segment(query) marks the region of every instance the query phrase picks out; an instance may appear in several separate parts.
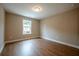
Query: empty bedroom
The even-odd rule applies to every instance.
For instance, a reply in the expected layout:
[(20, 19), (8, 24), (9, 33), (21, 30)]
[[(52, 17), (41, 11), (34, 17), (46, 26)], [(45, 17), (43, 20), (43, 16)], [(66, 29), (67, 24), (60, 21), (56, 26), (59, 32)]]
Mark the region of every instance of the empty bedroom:
[(79, 4), (77, 3), (0, 3), (0, 55), (3, 56), (79, 56)]

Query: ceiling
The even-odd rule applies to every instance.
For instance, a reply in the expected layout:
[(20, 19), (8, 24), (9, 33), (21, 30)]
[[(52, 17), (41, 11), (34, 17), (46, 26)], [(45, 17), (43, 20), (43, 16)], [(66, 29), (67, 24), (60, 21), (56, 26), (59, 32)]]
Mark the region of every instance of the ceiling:
[[(61, 3), (4, 3), (2, 4), (1, 4), (6, 11), (9, 12), (14, 13), (19, 15), (26, 16), (32, 18), (39, 19), (43, 19), (50, 16), (63, 12), (74, 8), (77, 6), (75, 4)], [(35, 6), (40, 6), (42, 9), (42, 11), (38, 12), (33, 11), (32, 8), (33, 7)]]

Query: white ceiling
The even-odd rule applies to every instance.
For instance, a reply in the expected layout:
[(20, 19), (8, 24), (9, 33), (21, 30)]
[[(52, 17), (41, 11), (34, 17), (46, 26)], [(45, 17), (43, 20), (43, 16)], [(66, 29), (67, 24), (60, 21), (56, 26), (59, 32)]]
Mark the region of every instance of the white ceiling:
[[(1, 4), (6, 11), (9, 12), (17, 14), (24, 16), (31, 17), (29, 18), (43, 19), (52, 15), (54, 15), (68, 10), (75, 8), (75, 4), (61, 3), (63, 4), (59, 3), (4, 3), (2, 4)], [(33, 5), (34, 6), (40, 6), (43, 10), (40, 12), (36, 12), (32, 10)]]

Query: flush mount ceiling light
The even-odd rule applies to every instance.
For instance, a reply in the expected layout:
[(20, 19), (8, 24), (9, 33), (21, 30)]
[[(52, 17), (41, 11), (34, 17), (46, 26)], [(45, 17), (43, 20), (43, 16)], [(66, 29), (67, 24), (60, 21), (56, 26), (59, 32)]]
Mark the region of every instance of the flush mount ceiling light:
[(42, 11), (42, 8), (39, 6), (34, 6), (32, 9), (33, 11), (38, 12)]

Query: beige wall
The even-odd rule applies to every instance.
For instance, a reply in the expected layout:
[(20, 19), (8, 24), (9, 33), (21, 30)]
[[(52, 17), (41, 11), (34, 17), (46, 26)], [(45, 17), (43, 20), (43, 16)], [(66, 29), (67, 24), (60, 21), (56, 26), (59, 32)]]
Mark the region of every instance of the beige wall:
[(23, 38), (33, 37), (37, 37), (40, 36), (40, 28), (39, 30), (40, 26), (40, 23), (39, 25), (40, 21), (38, 20), (32, 19), (32, 34), (30, 35), (23, 35), (22, 33), (23, 29), (23, 25), (22, 22), (24, 18), (25, 17), (21, 16), (9, 13), (6, 13), (6, 22), (5, 20), (6, 25), (5, 28), (6, 26), (5, 30), (6, 28), (5, 35), (6, 40), (5, 38), (6, 41), (17, 40)]
[[(78, 18), (78, 36), (79, 34), (79, 17)], [(78, 10), (79, 11), (79, 7)], [(79, 16), (79, 12), (78, 13)]]
[(79, 46), (79, 40), (78, 36), (79, 38), (78, 33), (78, 22), (79, 18), (77, 17), (79, 17), (78, 12), (79, 14), (79, 9), (77, 8), (69, 11), (67, 11), (65, 12), (60, 14), (49, 17), (45, 19), (41, 20), (41, 36), (44, 38), (51, 39), (49, 40), (54, 40), (58, 41), (63, 42), (74, 45)]
[(4, 10), (0, 5), (0, 54), (2, 50), (4, 45), (4, 18), (5, 20), (4, 14)]

